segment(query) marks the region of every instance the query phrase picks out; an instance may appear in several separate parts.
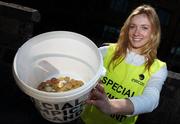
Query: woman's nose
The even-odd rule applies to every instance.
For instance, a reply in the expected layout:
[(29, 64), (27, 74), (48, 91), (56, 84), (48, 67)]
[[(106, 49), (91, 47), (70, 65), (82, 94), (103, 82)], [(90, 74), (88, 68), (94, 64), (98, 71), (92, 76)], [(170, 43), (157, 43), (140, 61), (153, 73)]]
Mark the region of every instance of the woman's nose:
[(135, 29), (133, 34), (135, 35), (139, 35), (140, 33), (140, 32), (139, 28), (137, 28)]

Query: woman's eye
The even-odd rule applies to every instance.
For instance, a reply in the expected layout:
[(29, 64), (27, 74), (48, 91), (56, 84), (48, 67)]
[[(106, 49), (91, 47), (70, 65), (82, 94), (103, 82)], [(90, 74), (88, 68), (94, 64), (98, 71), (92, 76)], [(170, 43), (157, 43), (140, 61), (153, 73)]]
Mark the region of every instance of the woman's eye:
[(130, 25), (129, 28), (132, 29), (136, 27), (134, 25)]
[(148, 27), (142, 27), (143, 30), (148, 30)]

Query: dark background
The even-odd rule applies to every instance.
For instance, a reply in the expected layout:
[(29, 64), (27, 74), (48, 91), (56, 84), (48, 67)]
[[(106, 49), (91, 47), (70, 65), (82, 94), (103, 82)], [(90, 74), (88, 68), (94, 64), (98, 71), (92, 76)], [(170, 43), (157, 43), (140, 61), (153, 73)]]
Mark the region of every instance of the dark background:
[[(144, 3), (152, 5), (156, 10), (160, 19), (162, 32), (161, 43), (158, 52), (158, 57), (167, 63), (169, 72), (170, 71), (176, 72), (173, 74), (179, 74), (180, 70), (180, 12), (180, 0), (70, 0), (48, 0), (44, 1), (32, 0), (1, 0), (0, 5), (0, 78), (1, 84), (0, 88), (1, 92), (1, 100), (0, 104), (1, 108), (0, 113), (0, 123), (10, 123), (14, 124), (29, 123), (50, 123), (42, 118), (37, 112), (32, 102), (15, 84), (12, 74), (12, 63), (16, 52), (21, 45), (30, 38), (34, 36), (45, 32), (59, 30), (63, 30), (76, 32), (86, 36), (92, 40), (98, 47), (107, 42), (116, 42), (120, 29), (130, 12), (136, 7)], [(169, 77), (162, 88), (160, 103), (157, 109), (151, 113), (141, 115), (137, 123), (146, 124), (180, 124), (180, 102), (179, 78), (174, 79)]]

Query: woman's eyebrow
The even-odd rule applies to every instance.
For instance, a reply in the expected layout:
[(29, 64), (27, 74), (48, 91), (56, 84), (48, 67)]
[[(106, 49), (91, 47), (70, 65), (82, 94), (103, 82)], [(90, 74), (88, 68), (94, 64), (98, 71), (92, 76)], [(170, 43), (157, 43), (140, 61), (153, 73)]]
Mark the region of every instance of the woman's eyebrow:
[(151, 25), (147, 24), (141, 24), (141, 26), (148, 26), (149, 27)]

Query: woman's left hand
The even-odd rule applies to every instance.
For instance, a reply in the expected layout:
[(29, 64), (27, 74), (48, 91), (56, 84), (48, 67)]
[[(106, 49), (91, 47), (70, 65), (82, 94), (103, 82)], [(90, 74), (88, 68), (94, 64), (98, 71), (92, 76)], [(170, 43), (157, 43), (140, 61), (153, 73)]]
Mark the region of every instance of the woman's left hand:
[(91, 91), (90, 96), (88, 100), (85, 102), (88, 104), (94, 105), (103, 112), (107, 114), (111, 114), (112, 113), (111, 108), (111, 101), (110, 103), (109, 99), (106, 94), (104, 90), (104, 86), (103, 88), (102, 84), (97, 84), (97, 86)]
[(93, 105), (95, 106), (103, 112), (107, 114), (113, 114), (118, 113), (124, 115), (129, 115), (133, 113), (134, 111), (134, 106), (132, 102), (127, 98), (123, 99), (109, 99), (106, 94), (104, 90), (104, 86), (103, 88), (102, 84), (97, 84), (97, 85), (92, 91), (89, 98), (86, 102), (88, 104)]

